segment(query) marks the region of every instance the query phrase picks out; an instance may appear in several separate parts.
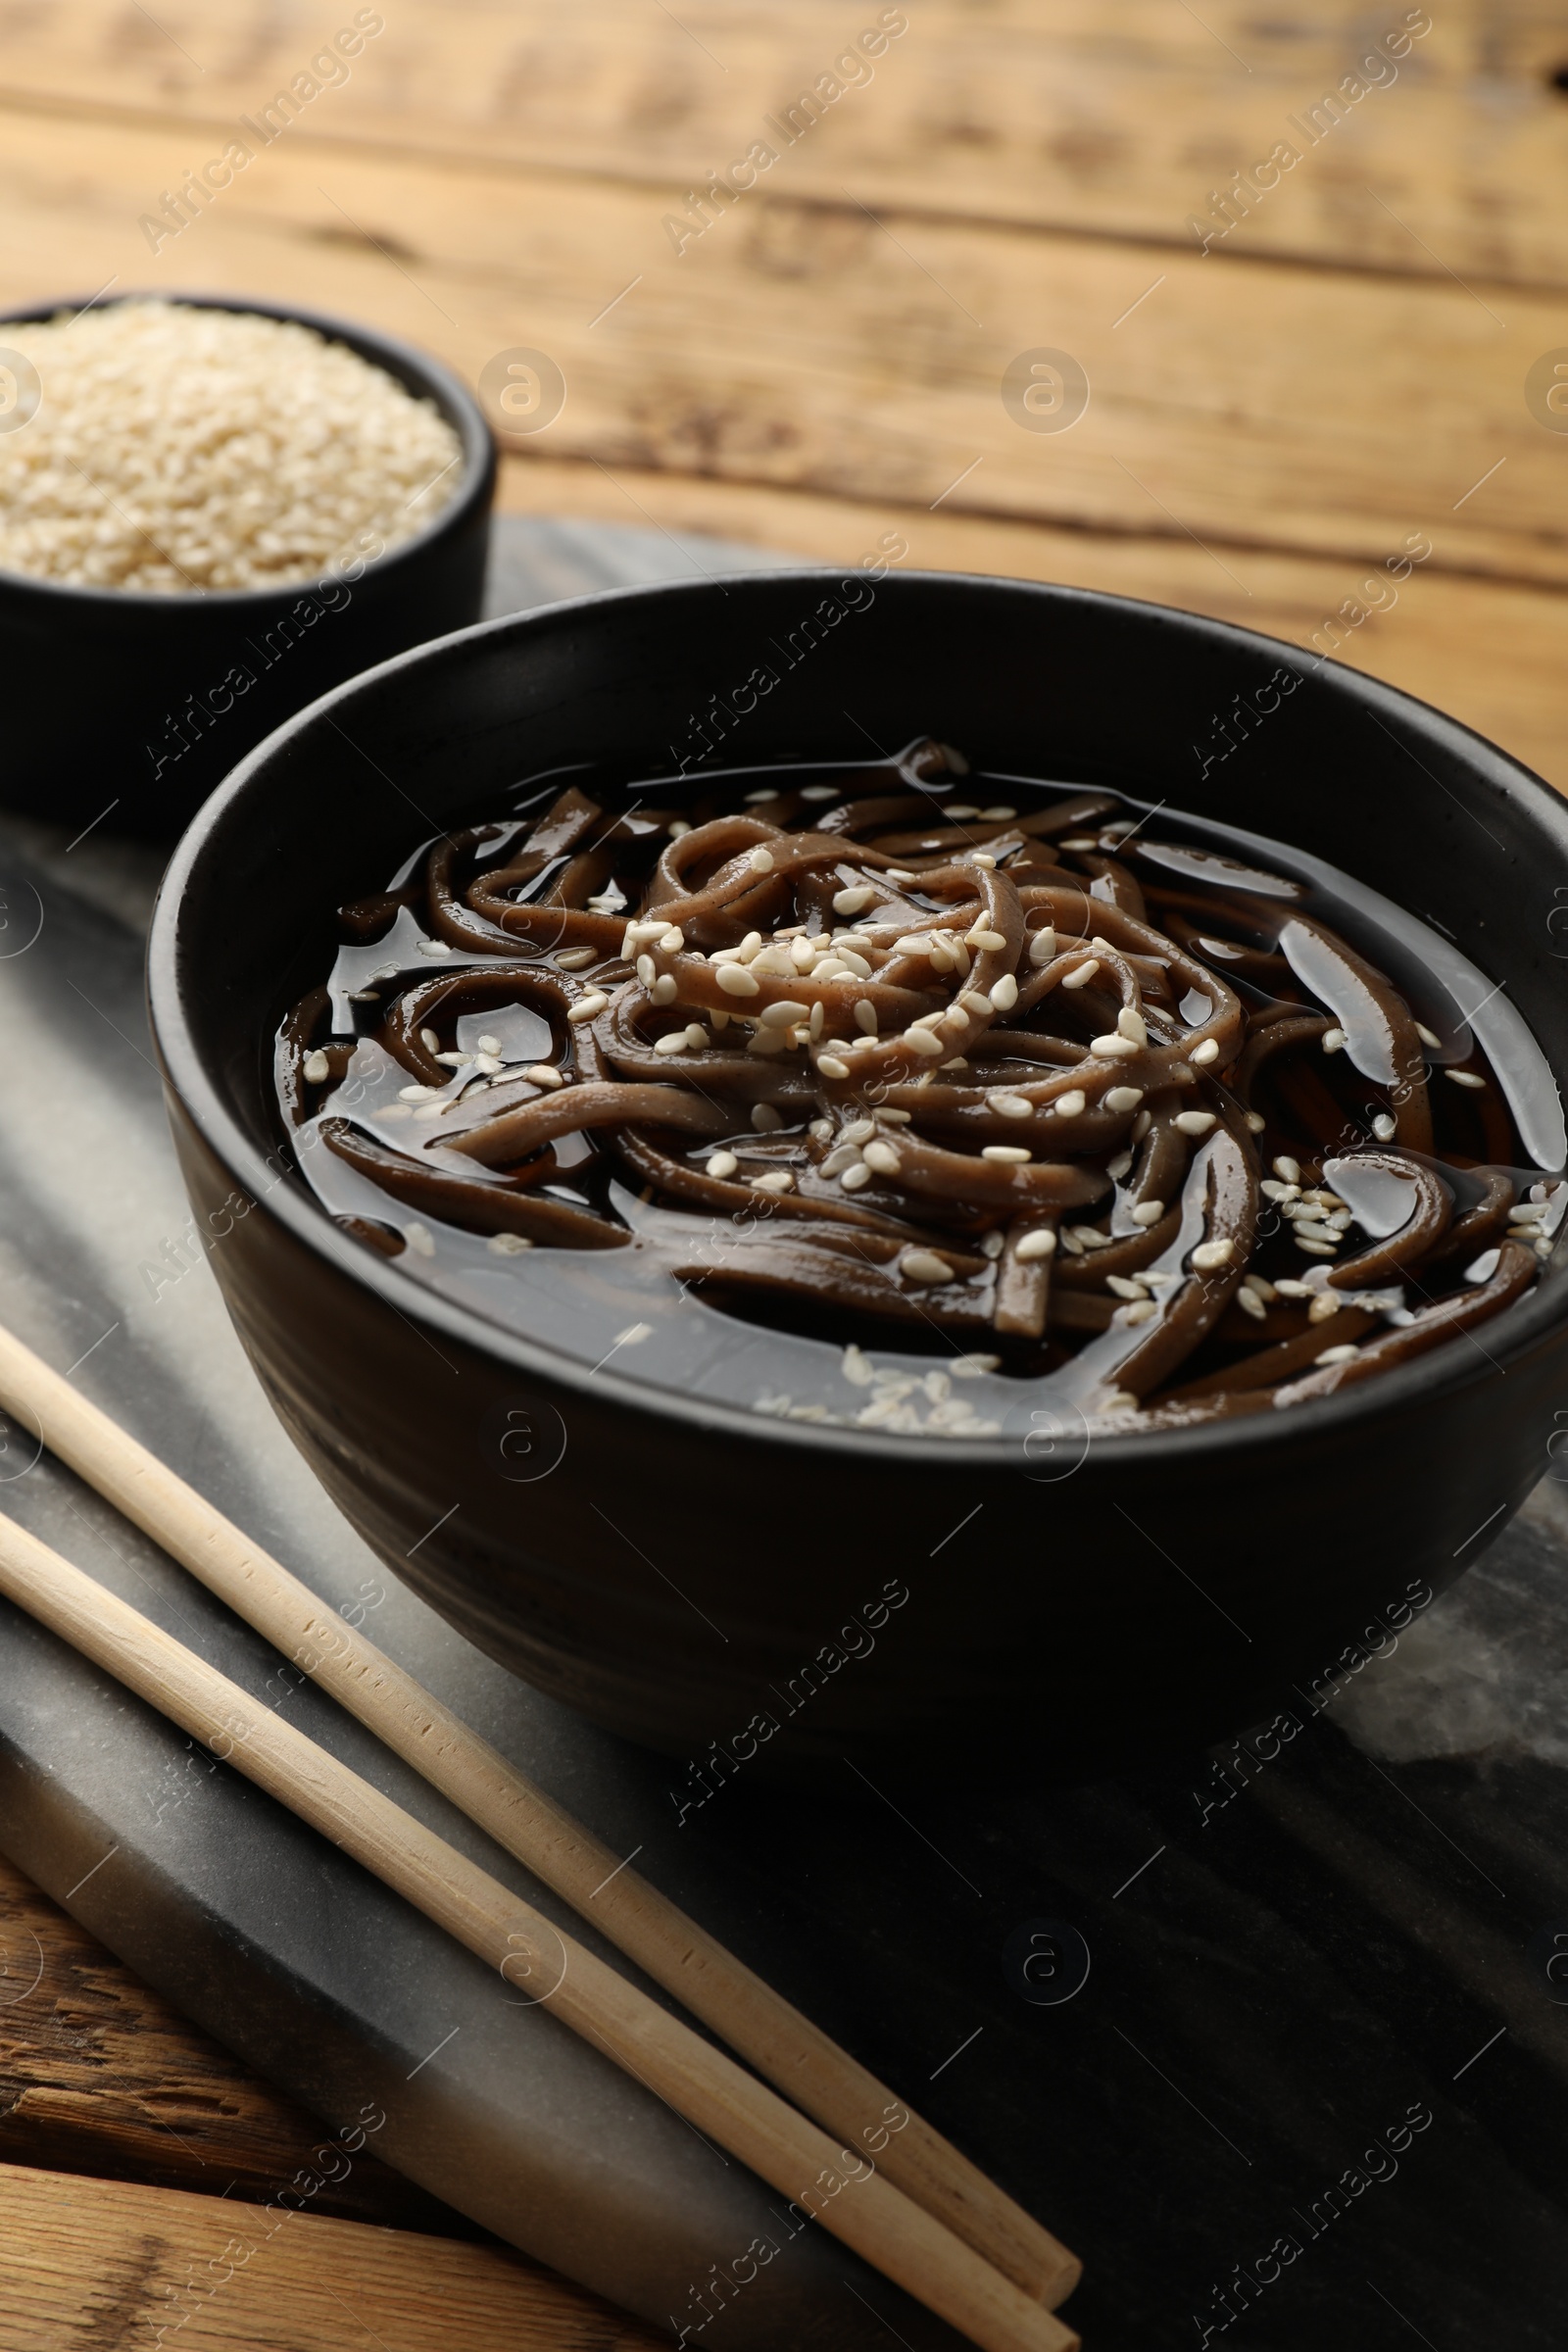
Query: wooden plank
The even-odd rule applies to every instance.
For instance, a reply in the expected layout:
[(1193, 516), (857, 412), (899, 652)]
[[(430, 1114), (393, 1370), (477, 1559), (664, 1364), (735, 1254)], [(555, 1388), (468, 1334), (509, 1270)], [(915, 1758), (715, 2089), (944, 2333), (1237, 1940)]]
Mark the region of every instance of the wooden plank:
[[(176, 2014), (9, 1863), (0, 1858), (0, 2163), (126, 2179), (264, 2204), (309, 2161), (324, 2128)], [(331, 2215), (445, 2234), (486, 2234), (378, 2161), (368, 2145), (342, 2179), (323, 2182), (313, 2206)]]
[[(1199, 12), (1145, 0), (923, 0), (873, 71), (782, 157), (773, 179), (791, 198), (881, 204), (1184, 245), (1212, 192), (1285, 139), (1302, 148), (1303, 162), (1216, 248), (1406, 272), (1568, 284), (1568, 210), (1560, 201), (1568, 103), (1549, 78), (1568, 59), (1568, 25), (1545, 0), (1450, 0), (1388, 81), (1345, 105), (1345, 120), (1311, 149), (1290, 127), (1407, 16), (1406, 0), (1369, 12), (1358, 0), (1211, 0)], [(762, 121), (813, 83), (881, 13), (881, 0), (795, 0), (788, 10), (759, 11), (746, 0), (691, 0), (673, 15), (638, 1), (401, 0), (343, 83), (311, 102), (294, 135), (302, 141), (364, 140), (564, 173), (690, 184), (765, 136)], [(173, 0), (150, 14), (115, 0), (59, 0), (0, 14), (0, 91), (45, 103), (161, 110), (197, 125), (254, 111), (307, 68), (335, 23), (311, 0)]]
[[(1513, 289), (1503, 309), (1450, 280), (1381, 282), (1350, 272), (1305, 271), (958, 222), (884, 227), (857, 207), (806, 208), (758, 195), (678, 260), (662, 236), (658, 193), (584, 179), (564, 205), (560, 179), (478, 167), (466, 172), (277, 141), (154, 258), (136, 222), (198, 149), (182, 128), (75, 125), (11, 114), (0, 156), (1, 287), (10, 298), (118, 283), (230, 287), (340, 307), (434, 344), (472, 378), (495, 353), (525, 345), (554, 355), (569, 391), (547, 439), (551, 455), (1114, 533), (1196, 538), (1234, 571), (1231, 551), (1269, 546), (1378, 563), (1417, 530), (1433, 539), (1432, 567), (1548, 582), (1568, 580), (1568, 541), (1556, 521), (1563, 439), (1535, 422), (1520, 394), (1527, 368), (1564, 333), (1555, 300)], [(1077, 355), (1093, 388), (1087, 415), (1068, 432), (1022, 430), (1001, 396), (1004, 368), (1046, 343)]]
[(1563, 593), (1446, 575), (1427, 564), (1397, 587), (1397, 605), (1349, 627), (1341, 608), (1356, 596), (1362, 575), (1343, 563), (1266, 552), (1228, 556), (1223, 570), (1187, 539), (1093, 535), (870, 503), (834, 500), (673, 475), (533, 459), (512, 459), (503, 469), (500, 504), (508, 512), (592, 517), (621, 524), (704, 533), (800, 554), (802, 561), (855, 565), (892, 531), (908, 549), (898, 567), (949, 569), (1052, 581), (1170, 604), (1254, 628), (1315, 651), (1335, 642), (1324, 623), (1338, 620), (1339, 659), (1449, 711), (1568, 793), (1568, 675), (1562, 659), (1568, 603)]
[(181, 2352), (347, 2352), (357, 2347), (418, 2346), (425, 2352), (643, 2352), (662, 2339), (502, 2250), (385, 2230), (285, 2208), (264, 2212), (179, 2191), (87, 2180), (25, 2168), (0, 2168), (0, 2296), (6, 2352), (127, 2352), (177, 2340)]

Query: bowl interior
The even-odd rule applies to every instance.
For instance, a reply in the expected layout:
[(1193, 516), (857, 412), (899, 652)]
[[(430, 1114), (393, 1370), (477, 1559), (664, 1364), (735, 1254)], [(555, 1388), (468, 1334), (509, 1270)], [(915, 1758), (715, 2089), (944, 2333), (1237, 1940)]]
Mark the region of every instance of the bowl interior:
[[(186, 308), (228, 311), (303, 324), (384, 370), (416, 398), (430, 401), (461, 438), (463, 459), (458, 480), (445, 502), (419, 530), (376, 562), (382, 575), (416, 559), (433, 538), (449, 534), (470, 517), (476, 500), (487, 504), (495, 466), (495, 445), (482, 412), (463, 381), (437, 358), (367, 325), (304, 307), (245, 296), (137, 291), (131, 288), (90, 306), (109, 308), (127, 301), (159, 299)], [(124, 612), (129, 623), (140, 613), (158, 615), (190, 611), (190, 594), (94, 589), (4, 570), (0, 582), (9, 596), (34, 589), (42, 596), (78, 600), (102, 612)], [(293, 603), (308, 583), (294, 582), (284, 586), (208, 591), (201, 600), (207, 611), (231, 614), (237, 620)], [(0, 310), (0, 345), (8, 324), (42, 321), (88, 307), (85, 300), (65, 299)]]
[[(155, 930), (150, 980), (160, 1044), (193, 1117), (241, 1182), (266, 1183), (281, 1140), (270, 1080), (270, 1036), (281, 1013), (331, 962), (337, 903), (362, 894), (420, 844), (520, 782), (586, 761), (619, 774), (889, 753), (922, 730), (957, 746), (989, 772), (1102, 784), (1289, 843), (1341, 867), (1440, 929), (1509, 996), (1558, 1070), (1568, 1065), (1568, 1006), (1556, 911), (1568, 902), (1568, 810), (1540, 780), (1459, 725), (1390, 689), (1253, 634), (1151, 606), (1025, 583), (861, 572), (791, 572), (618, 592), (479, 627), (402, 657), (326, 697), (257, 749), (208, 807), (175, 855)], [(270, 1204), (315, 1247), (434, 1323), (455, 1315), (473, 1344), (514, 1362), (530, 1358), (525, 1343), (426, 1294), (335, 1231), (296, 1181), (273, 1189)], [(1445, 1349), (1378, 1380), (1379, 1393), (1473, 1375), (1464, 1350)], [(1507, 1338), (1520, 1344), (1561, 1316), (1553, 1278), (1510, 1311)]]

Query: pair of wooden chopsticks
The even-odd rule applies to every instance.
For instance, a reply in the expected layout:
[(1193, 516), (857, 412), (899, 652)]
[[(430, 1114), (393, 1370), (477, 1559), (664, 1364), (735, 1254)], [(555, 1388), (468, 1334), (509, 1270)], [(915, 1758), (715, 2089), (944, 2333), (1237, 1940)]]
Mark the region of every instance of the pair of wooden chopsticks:
[[(0, 1326), (0, 1405), (38, 1430), (47, 1446), (605, 1935), (785, 2094), (776, 2094), (306, 1737), (9, 1519), (0, 1514), (0, 1591), (321, 1832), (684, 2115), (883, 2273), (989, 2352), (1075, 2352), (1079, 2339), (1051, 2314), (1080, 2278), (1079, 2260), (875, 2079), (181, 1480)], [(845, 2192), (807, 2197), (824, 2171)], [(885, 2114), (902, 2112), (909, 2122), (890, 2136)], [(845, 2178), (850, 2153), (872, 2169)]]

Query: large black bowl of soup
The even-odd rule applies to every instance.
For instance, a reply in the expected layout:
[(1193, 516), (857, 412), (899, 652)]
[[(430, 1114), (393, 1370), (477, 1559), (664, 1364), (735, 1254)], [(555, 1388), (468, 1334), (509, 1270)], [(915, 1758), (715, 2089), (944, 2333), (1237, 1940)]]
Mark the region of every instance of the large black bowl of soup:
[(1373, 1618), (1407, 1622), (1496, 1536), (1546, 1464), (1564, 1357), (1561, 894), (1568, 889), (1568, 815), (1550, 789), (1454, 721), (1347, 669), (1219, 622), (1076, 590), (894, 571), (878, 564), (613, 593), (468, 630), (387, 662), (291, 719), (237, 767), (182, 839), (150, 945), (151, 1008), (186, 1180), (233, 1320), (285, 1424), (345, 1513), (384, 1560), (468, 1637), (538, 1687), (671, 1758), (677, 1815), (731, 1777), (883, 1760), (1071, 1775), (1250, 1724), (1291, 1681), (1309, 1688)]

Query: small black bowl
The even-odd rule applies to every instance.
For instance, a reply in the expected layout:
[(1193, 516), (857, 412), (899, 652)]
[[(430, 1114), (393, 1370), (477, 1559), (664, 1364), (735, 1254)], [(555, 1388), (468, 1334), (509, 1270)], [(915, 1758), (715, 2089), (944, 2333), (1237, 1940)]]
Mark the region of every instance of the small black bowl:
[[(429, 528), (368, 565), (352, 560), (328, 581), (269, 589), (160, 594), (84, 588), (0, 569), (0, 651), (8, 691), (0, 801), (74, 826), (108, 816), (112, 829), (171, 839), (244, 754), (287, 717), (336, 684), (420, 641), (475, 621), (481, 611), (496, 466), (494, 438), (463, 381), (434, 358), (371, 329), (310, 310), (243, 297), (181, 295), (171, 298), (183, 306), (257, 314), (303, 324), (358, 354), (435, 406), (462, 437), (463, 457), (459, 483)], [(0, 313), (0, 350), (9, 324), (43, 320), (83, 306), (64, 300)]]
[(1550, 789), (1471, 732), (1392, 689), (1242, 629), (1114, 597), (981, 578), (789, 572), (612, 593), (488, 624), (406, 655), (304, 710), (250, 756), (188, 831), (170, 867), (150, 945), (150, 1002), (179, 1152), (230, 1311), (278, 1413), (337, 1502), (383, 1559), (473, 1641), (532, 1682), (634, 1740), (679, 1754), (677, 1804), (756, 1756), (755, 1772), (841, 1758), (1083, 1775), (1255, 1722), (1288, 1679), (1309, 1690), (1370, 1622), (1398, 1624), (1472, 1562), (1544, 1471), (1568, 1370), (1568, 1281), (1556, 1270), (1484, 1333), (1309, 1405), (1195, 1429), (1058, 1446), (917, 1440), (786, 1422), (659, 1390), (505, 1332), (446, 1301), (336, 1229), (290, 1167), (270, 1088), (270, 1042), (282, 1009), (331, 962), (336, 904), (372, 886), (434, 828), (493, 804), (517, 777), (591, 759), (627, 773), (664, 773), (701, 725), (726, 761), (855, 757), (928, 729), (989, 770), (1105, 782), (1298, 845), (1439, 924), (1506, 990), (1559, 1070), (1568, 1065), (1568, 1010), (1553, 918), (1568, 893), (1568, 810)]

